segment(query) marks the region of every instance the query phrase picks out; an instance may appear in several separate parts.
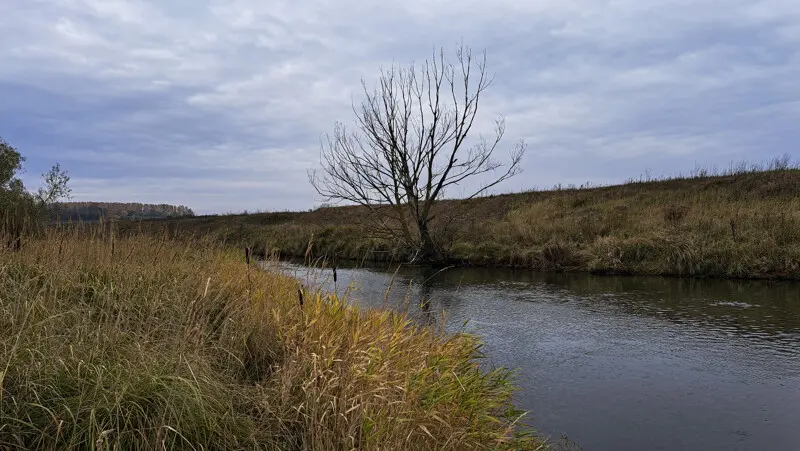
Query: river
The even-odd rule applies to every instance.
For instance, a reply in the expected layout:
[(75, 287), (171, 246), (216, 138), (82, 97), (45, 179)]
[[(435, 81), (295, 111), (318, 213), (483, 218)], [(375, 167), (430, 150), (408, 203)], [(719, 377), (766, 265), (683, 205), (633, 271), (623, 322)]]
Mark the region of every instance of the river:
[(309, 269), (299, 264), (282, 262), (283, 270), (309, 283), (349, 292), (351, 300), (366, 307), (404, 309), (422, 322), (436, 323), (445, 311), (448, 331), (464, 330), (481, 335), (486, 342), (487, 364), (517, 369), (517, 383), (522, 389), (514, 400), (520, 408), (531, 411), (527, 423), (556, 440), (564, 433), (586, 451), (663, 450), (800, 450), (800, 284), (788, 282), (700, 280), (647, 277), (613, 277), (578, 274), (543, 274), (506, 269), (466, 268), (439, 269), (382, 265), (338, 268), (334, 285), (331, 269)]

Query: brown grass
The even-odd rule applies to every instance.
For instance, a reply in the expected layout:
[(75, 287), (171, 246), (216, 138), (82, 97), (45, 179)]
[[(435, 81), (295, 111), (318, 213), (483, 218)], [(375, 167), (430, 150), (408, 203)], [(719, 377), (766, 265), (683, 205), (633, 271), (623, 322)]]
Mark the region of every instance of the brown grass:
[[(659, 181), (632, 182), (624, 185), (587, 189), (561, 189), (486, 197), (467, 201), (443, 201), (437, 207), (444, 218), (461, 212), (445, 231), (442, 223), (434, 224), (446, 254), (453, 260), (472, 265), (513, 266), (549, 271), (583, 271), (607, 273), (745, 278), (773, 278), (800, 279), (800, 169), (779, 168), (770, 170), (744, 171), (722, 176), (707, 176)], [(212, 234), (237, 245), (251, 245), (265, 252), (302, 257), (310, 246), (313, 254), (340, 258), (394, 260), (407, 258), (411, 251), (375, 233), (367, 210), (357, 207), (341, 207), (294, 213), (272, 213), (192, 218), (125, 224), (126, 230), (138, 227), (184, 233)]]
[(414, 324), (402, 314), (383, 311), (364, 311), (347, 305), (345, 300), (322, 293), (305, 292), (303, 307), (298, 304), (299, 281), (245, 264), (241, 255), (207, 244), (183, 245), (173, 241), (139, 236), (127, 238), (99, 231), (56, 233), (24, 242), (21, 252), (0, 251), (0, 449), (541, 449), (544, 445), (519, 424), (520, 416), (511, 403), (512, 387), (508, 370), (486, 372), (479, 367), (481, 343), (476, 337), (464, 334), (452, 335)]

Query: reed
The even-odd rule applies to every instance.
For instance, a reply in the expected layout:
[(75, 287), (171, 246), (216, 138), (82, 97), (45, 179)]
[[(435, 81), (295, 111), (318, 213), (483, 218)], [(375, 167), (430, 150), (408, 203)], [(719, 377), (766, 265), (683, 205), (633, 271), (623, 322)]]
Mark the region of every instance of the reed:
[(19, 251), (0, 249), (0, 449), (511, 449), (545, 449), (545, 442), (522, 424), (522, 414), (512, 406), (513, 375), (505, 369), (486, 371), (480, 367), (481, 341), (468, 334), (448, 335), (439, 330), (417, 325), (401, 313), (357, 309), (338, 296), (303, 288), (299, 281), (246, 262), (241, 250), (222, 246), (211, 240), (195, 240), (190, 244), (160, 237), (121, 234), (112, 227), (77, 227), (26, 239)]

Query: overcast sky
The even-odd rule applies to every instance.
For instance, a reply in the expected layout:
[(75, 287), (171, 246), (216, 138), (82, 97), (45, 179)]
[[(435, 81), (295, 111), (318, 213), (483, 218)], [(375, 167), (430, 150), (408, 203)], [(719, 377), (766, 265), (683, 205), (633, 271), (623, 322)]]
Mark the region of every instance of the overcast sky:
[(382, 66), (425, 59), (436, 45), (451, 51), (459, 41), (487, 52), (495, 82), (486, 94), (478, 120), (487, 125), (499, 113), (507, 118), (506, 148), (522, 137), (529, 143), (523, 174), (497, 187), (497, 192), (572, 183), (615, 183), (648, 171), (655, 176), (689, 172), (696, 164), (724, 167), (737, 160), (761, 161), (785, 154), (800, 160), (800, 0), (526, 0), (285, 1), (241, 0), (0, 0), (0, 134), (28, 158), (24, 180), (33, 189), (40, 173), (57, 161), (70, 172), (75, 200), (162, 202), (188, 205), (200, 213), (311, 208), (320, 201), (307, 180), (306, 171), (318, 164), (320, 135), (331, 131), (335, 120), (352, 121), (351, 100), (359, 101), (360, 77), (374, 78)]

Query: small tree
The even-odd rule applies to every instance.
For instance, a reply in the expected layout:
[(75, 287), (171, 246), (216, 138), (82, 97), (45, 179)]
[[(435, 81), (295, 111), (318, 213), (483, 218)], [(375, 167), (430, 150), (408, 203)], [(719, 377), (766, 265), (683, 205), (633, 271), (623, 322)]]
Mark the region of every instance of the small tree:
[(40, 205), (44, 207), (48, 207), (61, 199), (69, 199), (71, 196), (71, 189), (68, 185), (70, 178), (66, 172), (60, 168), (60, 164), (56, 163), (47, 173), (42, 174), (45, 184), (45, 186), (38, 189), (36, 198)]
[(505, 132), (505, 123), (502, 117), (495, 119), (492, 137), (479, 136), (475, 143), (466, 141), (475, 121), (481, 96), (492, 82), (486, 71), (486, 52), (476, 59), (469, 48), (461, 46), (457, 49), (455, 63), (446, 58), (443, 50), (418, 66), (413, 63), (404, 68), (392, 67), (388, 70), (382, 70), (377, 86), (371, 91), (362, 79), (365, 98), (357, 108), (354, 104), (355, 131), (351, 133), (342, 123), (337, 122), (332, 133), (322, 145), (321, 171), (310, 171), (309, 178), (317, 192), (329, 201), (344, 201), (365, 206), (379, 218), (377, 225), (415, 251), (414, 262), (442, 260), (442, 252), (433, 235), (431, 225), (436, 216), (432, 209), (435, 203), (443, 197), (446, 190), (472, 178), (489, 173), (491, 179), (465, 197), (473, 198), (520, 172), (520, 161), (527, 148), (522, 140), (511, 149), (508, 163), (504, 164), (494, 159), (494, 154)]
[(17, 176), (25, 159), (16, 149), (0, 137), (0, 235), (5, 234), (9, 245), (19, 247), (22, 235), (29, 232), (40, 228), (45, 215), (50, 207), (61, 198), (69, 198), (71, 189), (68, 187), (69, 177), (65, 171), (57, 164), (43, 175), (45, 186), (39, 189), (36, 194), (26, 191), (22, 182)]

